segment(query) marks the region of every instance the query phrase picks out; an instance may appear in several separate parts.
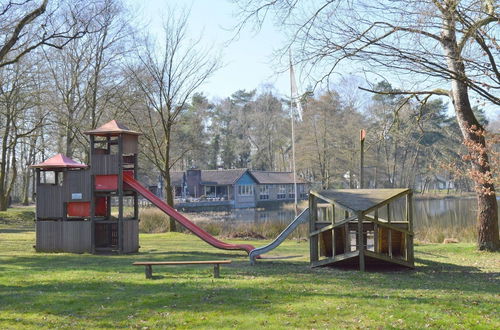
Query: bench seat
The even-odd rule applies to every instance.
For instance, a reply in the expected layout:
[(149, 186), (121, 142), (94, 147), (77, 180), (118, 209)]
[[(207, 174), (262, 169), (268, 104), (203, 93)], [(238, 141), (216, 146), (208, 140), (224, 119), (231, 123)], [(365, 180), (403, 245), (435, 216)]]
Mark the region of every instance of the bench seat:
[(135, 266), (145, 266), (145, 274), (147, 279), (152, 279), (152, 266), (169, 265), (192, 265), (209, 264), (214, 265), (214, 278), (220, 278), (220, 264), (229, 264), (233, 261), (229, 260), (213, 260), (211, 261), (140, 261), (132, 263)]

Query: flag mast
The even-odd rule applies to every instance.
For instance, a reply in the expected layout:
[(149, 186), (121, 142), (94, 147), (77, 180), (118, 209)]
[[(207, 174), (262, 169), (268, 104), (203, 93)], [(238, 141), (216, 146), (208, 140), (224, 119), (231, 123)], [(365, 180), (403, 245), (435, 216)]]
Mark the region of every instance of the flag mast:
[[(292, 169), (293, 173), (294, 193), (294, 204), (295, 216), (299, 215), (297, 207), (298, 203), (297, 192), (296, 167), (295, 156), (295, 144), (294, 121), (293, 101), (294, 89), (294, 84), (295, 80), (293, 68), (292, 63), (291, 48), (289, 52), (290, 66), (290, 110), (291, 122), (292, 156)], [(296, 85), (295, 88), (296, 90)]]

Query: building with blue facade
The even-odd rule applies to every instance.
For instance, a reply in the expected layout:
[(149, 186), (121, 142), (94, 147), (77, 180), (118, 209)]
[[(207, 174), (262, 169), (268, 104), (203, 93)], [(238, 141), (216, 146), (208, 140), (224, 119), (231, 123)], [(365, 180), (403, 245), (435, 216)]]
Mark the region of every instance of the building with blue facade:
[[(211, 202), (215, 204), (231, 206), (237, 208), (255, 207), (261, 205), (271, 202), (289, 202), (295, 199), (294, 190), (293, 174), (289, 172), (256, 171), (247, 169), (213, 170), (207, 170), (191, 169), (184, 172), (171, 172), (171, 180), (177, 204), (189, 202), (203, 202), (204, 205)], [(297, 178), (297, 187), (298, 199), (305, 199), (308, 195), (308, 189), (307, 185), (301, 178)]]

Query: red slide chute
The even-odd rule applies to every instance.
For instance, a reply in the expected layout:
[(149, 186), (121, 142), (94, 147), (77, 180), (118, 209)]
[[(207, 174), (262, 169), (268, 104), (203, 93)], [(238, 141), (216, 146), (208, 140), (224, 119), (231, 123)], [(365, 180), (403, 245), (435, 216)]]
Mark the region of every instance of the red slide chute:
[(140, 194), (168, 215), (173, 218), (194, 234), (209, 244), (219, 249), (232, 250), (243, 250), (249, 253), (255, 248), (251, 245), (247, 244), (231, 244), (220, 241), (201, 228), (196, 225), (162, 200), (147, 189), (134, 179), (131, 173), (124, 172), (123, 181)]

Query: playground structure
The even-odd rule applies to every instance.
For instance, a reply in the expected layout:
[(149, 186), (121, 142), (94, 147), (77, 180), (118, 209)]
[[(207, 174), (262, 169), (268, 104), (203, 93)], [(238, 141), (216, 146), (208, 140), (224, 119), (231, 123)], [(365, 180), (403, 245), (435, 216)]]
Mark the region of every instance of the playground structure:
[[(232, 250), (245, 250), (249, 255), (251, 265), (262, 254), (277, 248), (299, 225), (309, 221), (310, 254), (310, 267), (354, 264), (364, 271), (366, 264), (385, 265), (389, 263), (413, 268), (412, 193), (410, 189), (361, 189), (327, 190), (318, 192), (310, 191), (309, 207), (301, 212), (274, 241), (257, 249), (248, 244), (231, 244), (220, 241), (192, 222), (151, 192), (137, 181), (138, 163), (138, 134), (113, 120), (96, 129), (84, 133), (90, 137), (90, 165), (82, 164), (60, 154), (32, 167), (36, 169), (36, 250), (42, 252), (103, 253), (133, 253), (139, 250), (139, 219), (138, 200), (139, 194), (207, 243), (219, 249)], [(392, 219), (391, 205), (406, 197), (404, 220)], [(125, 215), (124, 201), (127, 197), (133, 199), (132, 210)], [(112, 204), (117, 205), (117, 210), (112, 214)], [(381, 217), (385, 211), (386, 219)]]
[[(338, 266), (353, 265), (358, 266), (361, 271), (365, 270), (366, 265), (375, 265), (379, 266), (396, 265), (414, 268), (413, 240), (412, 191), (408, 189), (343, 189), (339, 190), (310, 191), (309, 204), (310, 213), (309, 222), (310, 260), (311, 267), (326, 266)], [(397, 205), (404, 210), (402, 219), (393, 219), (394, 215), (393, 205)]]
[[(180, 214), (136, 181), (137, 175), (138, 138), (140, 134), (113, 120), (96, 129), (84, 133), (90, 137), (90, 166), (78, 163), (63, 155), (57, 155), (39, 164), (31, 166), (36, 169), (36, 251), (45, 252), (99, 253), (103, 252), (130, 253), (137, 252), (139, 248), (139, 229), (138, 194), (142, 195), (197, 236), (216, 248), (225, 249), (251, 251), (255, 247), (245, 244), (229, 244), (218, 240)], [(126, 216), (124, 212), (124, 198), (133, 198), (132, 212)], [(112, 200), (116, 200), (117, 208), (117, 215), (112, 214)]]

